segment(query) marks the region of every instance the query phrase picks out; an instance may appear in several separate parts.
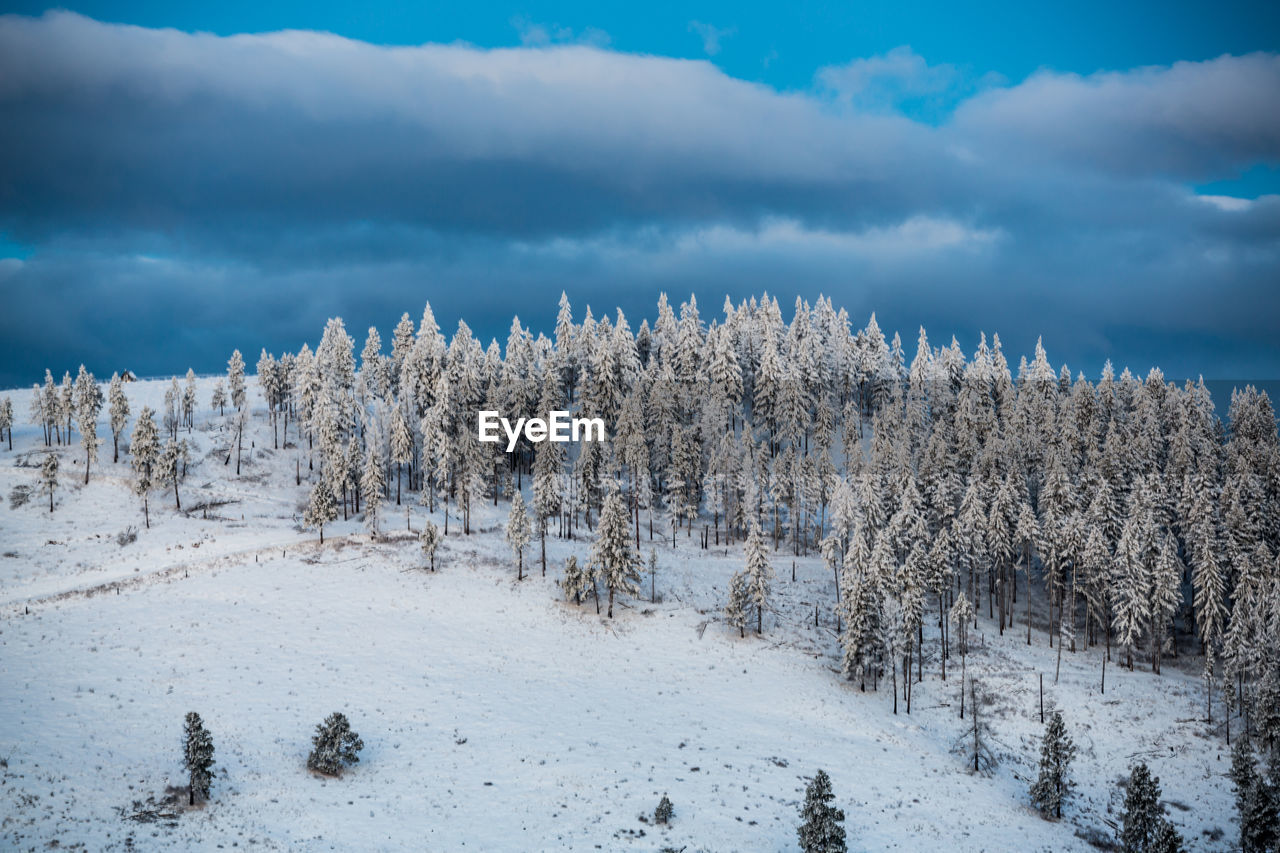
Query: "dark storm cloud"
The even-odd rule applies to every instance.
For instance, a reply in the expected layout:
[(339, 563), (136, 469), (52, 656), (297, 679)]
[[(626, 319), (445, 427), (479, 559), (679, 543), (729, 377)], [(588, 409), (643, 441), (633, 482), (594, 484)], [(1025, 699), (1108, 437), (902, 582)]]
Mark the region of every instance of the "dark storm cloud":
[(1165, 174), (1201, 181), (1255, 162), (1275, 162), (1280, 155), (1280, 55), (1257, 53), (1244, 56), (1224, 56), (1208, 62), (1179, 62), (1168, 68), (1145, 68), (1086, 76), (1041, 72), (1014, 87), (985, 90), (958, 107), (955, 124), (962, 133), (972, 135), (978, 144), (1008, 153), (1015, 150), (1040, 160), (1063, 161), (1100, 167), (1124, 175)]
[[(1, 261), (0, 384), (34, 381), (43, 365), (164, 372), (219, 369), (230, 349), (295, 348), (338, 313), (360, 337), (371, 322), (386, 330), (406, 310), (416, 319), (428, 298), (449, 330), (461, 315), (482, 334), (503, 337), (512, 312), (546, 330), (560, 289), (599, 312), (620, 304), (634, 320), (651, 314), (657, 289), (701, 295), (705, 317), (718, 312), (724, 293), (832, 294), (861, 324), (872, 309), (910, 341), (923, 321), (935, 338), (997, 330), (1017, 350), (1045, 332), (1052, 356), (1095, 374), (1105, 357), (1175, 373), (1280, 373), (1280, 311), (1273, 283), (1280, 272), (1280, 200), (1196, 196), (1186, 182), (1231, 178), (1253, 164), (1280, 162), (1280, 64), (1267, 53), (1083, 77), (1042, 72), (1015, 86), (995, 86), (903, 51), (825, 71), (811, 92), (784, 92), (729, 77), (709, 63), (625, 54), (583, 45), (487, 50), (459, 44), (390, 49), (308, 31), (225, 37), (112, 25), (57, 12), (38, 19), (0, 17), (0, 236), (32, 248), (29, 258)], [(936, 126), (910, 120), (892, 109), (903, 95), (960, 105)]]

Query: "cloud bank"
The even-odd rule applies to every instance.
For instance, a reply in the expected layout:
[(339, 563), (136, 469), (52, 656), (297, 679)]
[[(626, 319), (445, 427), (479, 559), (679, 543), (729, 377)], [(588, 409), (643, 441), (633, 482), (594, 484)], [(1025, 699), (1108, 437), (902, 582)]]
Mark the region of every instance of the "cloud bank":
[[(549, 324), (561, 288), (578, 300), (648, 315), (658, 290), (694, 291), (717, 307), (725, 293), (831, 294), (855, 314), (872, 311), (907, 331), (926, 321), (935, 337), (995, 329), (1015, 347), (1045, 332), (1053, 356), (1094, 374), (1107, 356), (1142, 368), (1155, 360), (1173, 374), (1280, 376), (1280, 198), (1196, 194), (1193, 184), (1232, 179), (1254, 165), (1280, 163), (1280, 56), (1263, 53), (1082, 76), (1043, 71), (1012, 85), (928, 61), (906, 48), (821, 71), (808, 91), (782, 91), (729, 76), (710, 63), (609, 51), (606, 38), (522, 23), (529, 47), (486, 50), (462, 44), (385, 47), (303, 30), (227, 37), (101, 23), (66, 12), (36, 18), (0, 16), (0, 237), (30, 249), (28, 256), (0, 264), (0, 286), (12, 297), (0, 323), (0, 384), (27, 383), (38, 370), (94, 360), (99, 373), (128, 365), (145, 373), (217, 368), (231, 347), (296, 347), (334, 313), (386, 328), (428, 299), (483, 331), (501, 336), (514, 310), (533, 324)], [(902, 101), (923, 97), (945, 105), (930, 121), (911, 117)]]

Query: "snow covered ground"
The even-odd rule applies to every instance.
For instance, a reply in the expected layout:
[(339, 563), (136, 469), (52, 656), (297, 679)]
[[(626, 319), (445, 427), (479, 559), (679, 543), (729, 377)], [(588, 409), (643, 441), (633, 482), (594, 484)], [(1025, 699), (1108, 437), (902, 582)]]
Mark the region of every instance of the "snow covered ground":
[[(452, 523), (434, 573), (426, 572), (402, 511), (389, 511), (382, 540), (373, 542), (356, 520), (329, 526), (323, 547), (298, 526), (307, 488), (293, 483), (297, 449), (270, 450), (270, 428), (258, 417), (241, 476), (223, 462), (226, 437), (220, 418), (204, 420), (192, 435), (195, 464), (181, 490), (184, 507), (228, 501), (210, 512), (177, 513), (171, 493), (153, 494), (150, 531), (128, 483), (127, 457), (112, 466), (109, 429), (101, 423), (103, 465), (85, 487), (78, 444), (65, 451), (55, 513), (40, 492), (20, 506), (10, 496), (37, 483), (38, 469), (25, 464), (41, 442), (35, 427), (19, 425), (13, 452), (0, 448), (0, 845), (17, 850), (231, 849), (622, 850), (792, 851), (804, 781), (820, 767), (830, 774), (853, 850), (1072, 850), (1111, 836), (1123, 793), (1116, 783), (1140, 759), (1160, 777), (1169, 814), (1192, 850), (1228, 849), (1235, 835), (1226, 746), (1206, 724), (1198, 660), (1184, 657), (1160, 675), (1108, 666), (1106, 695), (1099, 695), (1099, 651), (1064, 653), (1060, 680), (1043, 632), (997, 636), (986, 618), (967, 666), (993, 698), (987, 712), (1001, 761), (991, 776), (970, 775), (954, 748), (965, 727), (958, 717), (958, 657), (942, 682), (932, 640), (910, 714), (893, 714), (890, 688), (864, 692), (840, 677), (831, 605), (835, 588), (817, 556), (798, 559), (794, 584), (786, 548), (775, 556), (777, 608), (762, 637), (739, 638), (720, 618), (729, 577), (742, 563), (741, 547), (699, 550), (696, 537), (656, 542), (658, 602), (626, 601), (612, 621), (563, 601), (554, 583), (568, 554), (585, 555), (589, 542), (549, 540), (549, 576), (538, 576), (536, 541), (529, 559), (534, 573), (521, 584), (501, 535), (507, 504), (477, 511), (479, 531), (466, 538)], [(1048, 707), (1061, 707), (1081, 752), (1073, 770), (1079, 786), (1061, 823), (1044, 822), (1027, 804), (1042, 732), (1037, 684), (1043, 673)], [(211, 802), (150, 823), (129, 818), (185, 781), (180, 761), (182, 718), (189, 709), (200, 712), (215, 741), (217, 768)], [(344, 710), (366, 745), (359, 764), (338, 780), (321, 780), (304, 769), (313, 727), (333, 710)], [(128, 385), (132, 410), (161, 404), (165, 382)], [(666, 792), (676, 808), (670, 828), (642, 820)], [(24, 421), (29, 391), (7, 392)], [(116, 534), (136, 526), (137, 542), (120, 546)], [(413, 505), (409, 522), (417, 530), (427, 511)], [(213, 380), (201, 380), (200, 403), (206, 405)]]

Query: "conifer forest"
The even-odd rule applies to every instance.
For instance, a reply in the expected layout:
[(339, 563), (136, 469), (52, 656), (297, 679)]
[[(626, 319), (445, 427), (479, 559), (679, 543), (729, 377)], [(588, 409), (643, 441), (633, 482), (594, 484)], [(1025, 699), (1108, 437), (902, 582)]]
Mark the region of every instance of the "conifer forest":
[[(955, 849), (1276, 850), (1280, 839), (1280, 437), (1269, 395), (1245, 384), (1218, 401), (1205, 382), (1111, 365), (1055, 365), (1048, 340), (1029, 353), (1006, 353), (997, 334), (970, 342), (899, 336), (820, 297), (785, 307), (765, 293), (712, 311), (662, 295), (648, 318), (560, 303), (543, 330), (514, 318), (505, 341), (482, 342), (464, 322), (443, 330), (429, 305), (386, 329), (349, 330), (337, 316), (293, 352), (230, 352), (225, 373), (142, 379), (52, 367), (30, 388), (0, 392), (1, 601), (0, 836), (5, 847), (353, 849), (870, 850), (952, 844)], [(604, 440), (549, 440), (555, 412), (604, 422)], [(483, 441), (481, 412), (532, 425)]]

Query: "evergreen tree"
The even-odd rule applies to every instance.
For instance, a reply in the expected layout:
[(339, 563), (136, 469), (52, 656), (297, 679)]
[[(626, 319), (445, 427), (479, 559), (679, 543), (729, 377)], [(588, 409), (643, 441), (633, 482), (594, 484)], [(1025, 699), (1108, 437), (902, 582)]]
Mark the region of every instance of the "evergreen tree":
[(238, 409), (243, 407), (246, 399), (245, 388), (245, 363), (239, 350), (235, 348), (228, 363), (228, 376), (227, 380), (230, 393), (230, 403)]
[(1165, 819), (1161, 822), (1149, 847), (1150, 853), (1186, 853), (1186, 849), (1183, 843), (1183, 839), (1174, 826), (1169, 820)]
[(71, 433), (72, 421), (76, 414), (75, 395), (75, 387), (69, 372), (64, 372), (64, 376), (60, 385), (57, 390), (57, 395), (54, 405), (59, 423), (64, 431), (65, 443), (69, 445), (71, 441)]
[(211, 409), (217, 409), (220, 416), (225, 415), (225, 407), (228, 402), (224, 381), (221, 378), (217, 380), (212, 393), (210, 404)]
[(131, 465), (134, 473), (134, 492), (144, 500), (144, 512), (148, 529), (149, 527), (149, 492), (156, 486), (160, 460), (159, 432), (154, 419), (154, 412), (148, 407), (144, 406), (135, 422), (130, 442)]
[(112, 375), (108, 390), (109, 421), (113, 437), (113, 463), (119, 463), (119, 439), (126, 426), (130, 412), (128, 401), (123, 389), (123, 382), (118, 373)]
[(1126, 791), (1120, 839), (1124, 853), (1148, 853), (1154, 849), (1153, 845), (1165, 820), (1160, 802), (1159, 779), (1151, 774), (1145, 763), (1139, 763), (1132, 769)]
[(39, 384), (33, 385), (29, 407), (29, 414), (32, 423), (41, 427), (46, 448), (52, 444), (51, 423), (52, 419), (48, 392), (52, 382), (51, 373), (46, 369), (46, 383), (43, 389)]
[(651, 604), (656, 602), (656, 575), (658, 566), (657, 561), (656, 549), (652, 548), (650, 554), (648, 561), (648, 570), (650, 575), (651, 585)]
[(340, 712), (334, 712), (316, 727), (316, 732), (312, 739), (313, 748), (307, 759), (307, 769), (329, 776), (340, 776), (344, 767), (358, 762), (358, 752), (363, 749), (363, 741), (351, 728), (348, 719)]
[(41, 467), (41, 482), (49, 496), (50, 513), (54, 512), (54, 493), (58, 484), (58, 475), (59, 463), (58, 456), (53, 452), (47, 452)]
[(628, 528), (627, 511), (617, 490), (613, 488), (605, 498), (600, 518), (596, 539), (592, 546), (588, 563), (589, 568), (602, 579), (609, 593), (608, 616), (612, 619), (615, 594), (619, 592), (632, 596), (639, 595), (640, 560), (633, 550)]
[(660, 825), (669, 825), (674, 814), (673, 806), (668, 796), (664, 794), (654, 812), (654, 823)]
[(968, 633), (975, 620), (975, 613), (963, 590), (957, 594), (948, 614), (949, 620), (955, 629), (957, 649), (961, 656), (962, 665), (961, 692), (961, 716), (963, 719), (963, 709), (964, 705), (963, 696), (966, 668), (966, 659), (968, 648)]
[(1172, 534), (1167, 531), (1158, 543), (1151, 574), (1151, 599), (1153, 666), (1155, 672), (1159, 673), (1162, 656), (1171, 642), (1168, 638), (1172, 633), (1172, 620), (1182, 601), (1181, 581), (1184, 567), (1178, 555), (1177, 544)]
[(843, 853), (847, 850), (843, 823), (845, 816), (843, 811), (833, 805), (834, 798), (829, 777), (823, 770), (819, 770), (806, 787), (805, 802), (801, 811), (802, 822), (797, 830), (801, 849), (806, 853)]
[(564, 576), (560, 584), (567, 597), (579, 606), (588, 594), (594, 594), (595, 587), (593, 574), (589, 568), (585, 568), (580, 565), (576, 555), (570, 555), (567, 559), (564, 572)]
[(740, 637), (744, 637), (751, 604), (750, 599), (749, 584), (745, 571), (736, 572), (731, 576), (728, 599), (725, 610), (726, 620), (730, 625), (739, 629)]
[(392, 348), (389, 377), (392, 392), (397, 395), (402, 395), (401, 372), (412, 351), (414, 344), (414, 324), (409, 314), (405, 311), (393, 331)]
[(102, 406), (102, 394), (92, 374), (86, 371), (85, 367), (81, 364), (76, 382), (76, 418), (81, 437), (81, 444), (84, 449), (86, 462), (84, 483), (88, 483), (91, 463), (97, 459), (99, 442), (96, 435), (96, 422)]
[(211, 787), (214, 748), (210, 734), (204, 727), (202, 720), (196, 712), (189, 712), (185, 718), (184, 757), (184, 766), (189, 776), (189, 805), (195, 805), (197, 797), (208, 800)]
[(412, 462), (413, 454), (413, 439), (408, 420), (405, 415), (403, 406), (397, 405), (393, 411), (390, 438), (390, 447), (391, 459), (396, 465), (397, 480), (396, 500), (397, 506), (401, 505), (401, 477), (403, 464)]
[(523, 579), (523, 555), (531, 540), (531, 527), (525, 503), (521, 492), (517, 490), (514, 494), (512, 499), (508, 521), (506, 527), (506, 540), (518, 562), (518, 581)]
[(1151, 619), (1151, 576), (1147, 559), (1154, 534), (1148, 513), (1134, 514), (1126, 521), (1117, 547), (1115, 585), (1113, 591), (1113, 623), (1119, 643), (1127, 648), (1129, 667), (1133, 667), (1133, 650), (1144, 634)]
[(747, 598), (756, 618), (758, 635), (762, 632), (762, 618), (770, 597), (771, 583), (774, 573), (768, 558), (769, 546), (758, 524), (753, 524), (745, 548), (746, 564), (745, 579)]
[(1231, 769), (1229, 775), (1235, 789), (1237, 812), (1240, 828), (1240, 850), (1244, 853), (1266, 853), (1280, 848), (1280, 817), (1278, 813), (1277, 788), (1258, 773), (1251, 740), (1247, 735), (1237, 739), (1233, 747)]
[(384, 464), (380, 435), (375, 425), (371, 424), (365, 433), (368, 439), (363, 468), (360, 481), (360, 490), (365, 502), (365, 522), (372, 536), (376, 537), (379, 532), (379, 523), (385, 485)]
[(1061, 819), (1063, 803), (1075, 783), (1069, 777), (1069, 766), (1076, 753), (1076, 748), (1071, 738), (1067, 733), (1061, 712), (1055, 711), (1047, 724), (1042, 744), (1039, 777), (1030, 790), (1032, 804), (1047, 818)]
[(162, 423), (164, 431), (168, 434), (170, 439), (176, 439), (180, 423), (181, 395), (181, 388), (176, 377), (172, 377), (164, 396), (164, 403)]
[(8, 440), (8, 449), (12, 452), (12, 430), (14, 419), (14, 414), (12, 400), (7, 396), (0, 401), (0, 440), (3, 440), (7, 432)]
[(335, 497), (328, 478), (322, 475), (312, 488), (303, 520), (304, 526), (317, 528), (320, 536), (320, 543), (323, 544), (323, 529), (325, 524), (335, 520), (337, 516), (337, 506)]
[(430, 569), (435, 572), (435, 564), (436, 556), (441, 540), (439, 528), (430, 520), (424, 522), (423, 528), (419, 535), (419, 541), (424, 557), (428, 560)]
[(167, 443), (160, 457), (156, 472), (156, 484), (163, 486), (172, 486), (174, 492), (176, 509), (181, 510), (180, 499), (178, 489), (182, 471), (189, 454), (188, 447), (185, 440), (177, 441), (170, 439)]
[(194, 427), (194, 416), (197, 404), (196, 376), (193, 369), (189, 368), (185, 378), (185, 384), (182, 397), (182, 403), (183, 419), (189, 431)]

